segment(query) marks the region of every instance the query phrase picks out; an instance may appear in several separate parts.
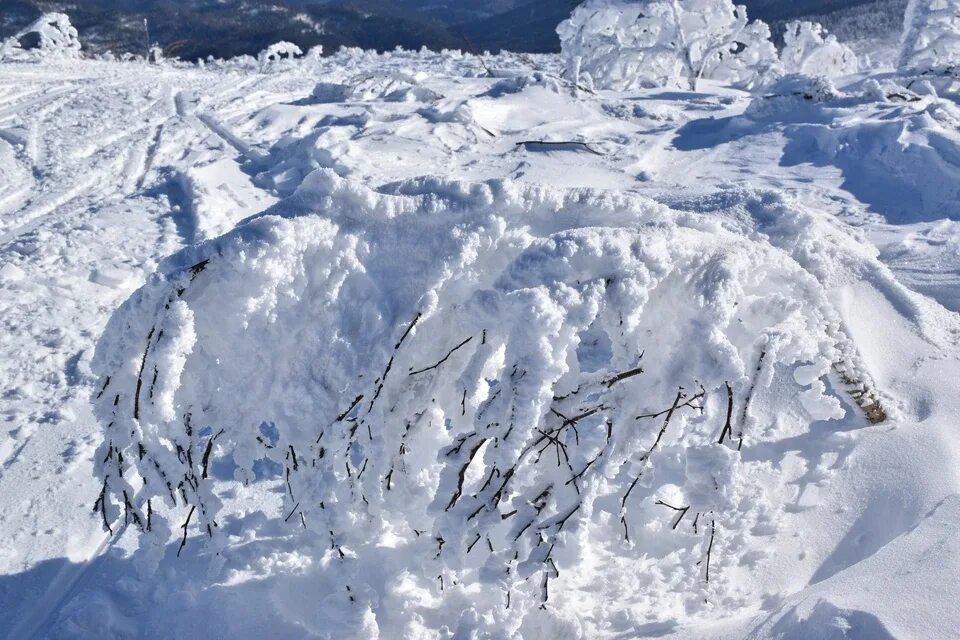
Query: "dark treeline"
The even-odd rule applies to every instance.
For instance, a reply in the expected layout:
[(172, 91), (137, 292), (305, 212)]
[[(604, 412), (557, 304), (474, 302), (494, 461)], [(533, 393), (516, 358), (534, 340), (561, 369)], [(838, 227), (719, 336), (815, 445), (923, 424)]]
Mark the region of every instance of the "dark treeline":
[[(305, 50), (321, 43), (329, 53), (344, 45), (384, 51), (398, 47), (497, 51), (501, 49), (530, 52), (554, 52), (560, 47), (554, 28), (570, 13), (580, 0), (325, 0), (229, 0), (225, 2), (206, 0), (86, 0), (80, 3), (51, 0), (0, 0), (0, 38), (12, 35), (46, 10), (68, 12), (89, 52), (144, 53), (148, 35), (143, 23), (146, 18), (151, 42), (184, 59), (222, 58), (255, 53), (279, 40), (291, 41)], [(745, 0), (752, 17), (772, 22), (775, 32), (783, 21), (812, 13), (827, 18), (832, 12), (858, 7), (867, 16), (878, 0), (800, 0), (789, 3), (778, 0)]]

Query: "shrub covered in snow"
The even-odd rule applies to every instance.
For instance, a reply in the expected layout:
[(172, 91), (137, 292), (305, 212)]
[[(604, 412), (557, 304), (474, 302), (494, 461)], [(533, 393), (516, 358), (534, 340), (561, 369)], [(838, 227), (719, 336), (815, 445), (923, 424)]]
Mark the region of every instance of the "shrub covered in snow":
[(303, 51), (296, 45), (287, 41), (283, 41), (272, 44), (258, 54), (257, 59), (261, 71), (268, 71), (303, 56)]
[(776, 74), (779, 62), (767, 25), (759, 21), (749, 22), (744, 6), (736, 6), (729, 0), (654, 0), (647, 2), (624, 0), (589, 0), (577, 8), (558, 28), (566, 72), (570, 80), (609, 89), (624, 90), (642, 86), (677, 86), (695, 89), (699, 78), (715, 79), (746, 88), (751, 88)]
[(27, 27), (5, 42), (0, 50), (0, 58), (20, 54), (24, 54), (36, 57), (41, 56), (79, 57), (81, 50), (81, 45), (77, 31), (72, 25), (68, 16), (62, 13), (46, 13)]
[(960, 65), (960, 0), (909, 0), (905, 14), (903, 35), (901, 40), (898, 66), (903, 70), (922, 72)]
[[(764, 469), (739, 461), (739, 444), (760, 436), (757, 424), (831, 419), (844, 413), (820, 378), (854, 359), (835, 312), (809, 266), (810, 221), (786, 208), (757, 216), (755, 234), (714, 216), (676, 212), (635, 195), (552, 189), (499, 181), (472, 185), (435, 179), (405, 180), (376, 193), (324, 170), (309, 176), (292, 198), (220, 239), (185, 250), (171, 259), (111, 320), (92, 365), (101, 377), (94, 406), (107, 431), (96, 458), (102, 491), (95, 507), (109, 528), (119, 517), (164, 544), (174, 530), (184, 546), (196, 532), (218, 547), (227, 517), (215, 476), (231, 484), (253, 482), (268, 459), (285, 494), (281, 520), (316, 550), (318, 565), (353, 607), (329, 598), (316, 603), (370, 626), (374, 608), (390, 619), (395, 637), (413, 637), (424, 610), (463, 611), (465, 597), (477, 613), (469, 624), (514, 630), (552, 596), (558, 578), (569, 586), (599, 571), (616, 582), (625, 562), (636, 572), (670, 552), (672, 592), (646, 585), (661, 607), (702, 604), (706, 587), (722, 590), (743, 538), (723, 528), (763, 526), (778, 508), (769, 488), (748, 479)], [(236, 469), (229, 478), (214, 470), (225, 459)], [(818, 231), (817, 246), (829, 246), (830, 232)], [(762, 238), (781, 238), (782, 249)]]
[(827, 33), (820, 24), (803, 21), (793, 21), (788, 24), (784, 36), (785, 44), (781, 54), (781, 59), (785, 72), (832, 77), (847, 75), (857, 72), (859, 67), (856, 54), (847, 46), (839, 42), (836, 37)]

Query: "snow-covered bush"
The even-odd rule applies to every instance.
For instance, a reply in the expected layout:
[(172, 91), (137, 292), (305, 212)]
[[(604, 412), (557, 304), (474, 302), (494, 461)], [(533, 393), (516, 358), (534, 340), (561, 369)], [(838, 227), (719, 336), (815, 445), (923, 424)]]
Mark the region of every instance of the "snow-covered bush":
[(922, 72), (960, 65), (960, 0), (909, 0), (905, 14), (903, 35), (901, 41), (898, 65), (901, 70)]
[(836, 37), (827, 33), (820, 24), (806, 21), (795, 21), (788, 23), (784, 36), (785, 45), (781, 53), (781, 59), (785, 72), (792, 73), (833, 77), (848, 75), (857, 72), (859, 67), (856, 54), (847, 46), (839, 42)]
[(443, 96), (422, 85), (428, 76), (422, 73), (394, 72), (368, 73), (351, 78), (345, 83), (320, 82), (314, 88), (311, 98), (321, 103), (352, 101), (363, 102), (381, 100), (388, 102), (431, 102), (439, 99)]
[(24, 53), (33, 57), (44, 57), (48, 56), (65, 57), (80, 57), (81, 45), (77, 31), (72, 25), (68, 16), (62, 13), (46, 13), (3, 44), (1, 58)]
[(843, 96), (828, 77), (815, 75), (789, 74), (780, 78), (766, 87), (763, 95), (754, 98), (748, 108), (748, 113), (757, 110), (757, 106), (777, 99), (782, 103), (784, 98), (793, 103), (800, 101), (819, 103), (834, 101)]
[(748, 22), (745, 6), (736, 6), (729, 0), (654, 0), (647, 2), (624, 0), (589, 0), (574, 10), (570, 18), (559, 25), (558, 30), (567, 77), (572, 81), (601, 88), (623, 90), (643, 86), (675, 86), (695, 88), (699, 79), (713, 79), (749, 89), (776, 75), (779, 62), (767, 25), (759, 21)]
[(274, 70), (286, 64), (290, 64), (294, 60), (303, 56), (303, 51), (296, 45), (292, 43), (284, 41), (280, 41), (272, 44), (258, 54), (257, 59), (260, 70), (263, 72)]
[[(805, 425), (844, 414), (820, 378), (851, 355), (836, 314), (816, 277), (797, 261), (810, 261), (808, 221), (786, 209), (759, 214), (755, 233), (713, 216), (674, 211), (636, 195), (545, 188), (501, 181), (470, 184), (427, 178), (396, 183), (377, 193), (321, 169), (307, 178), (293, 197), (227, 235), (177, 254), (114, 315), (98, 347), (93, 367), (100, 376), (94, 407), (106, 434), (96, 458), (102, 491), (95, 507), (108, 528), (120, 518), (165, 544), (174, 529), (182, 549), (196, 532), (219, 549), (230, 514), (220, 495), (254, 482), (269, 459), (285, 496), (281, 520), (313, 550), (315, 566), (344, 597), (317, 598), (318, 615), (359, 616), (368, 630), (385, 616), (393, 637), (413, 637), (425, 610), (474, 611), (465, 624), (515, 630), (546, 601), (556, 602), (555, 581), (570, 588), (597, 572), (616, 582), (670, 558), (669, 578), (631, 582), (663, 607), (700, 608), (707, 592), (731, 584), (722, 567), (736, 567), (744, 538), (723, 528), (764, 526), (779, 507), (768, 483), (750, 482), (751, 474), (770, 472), (739, 460), (738, 446), (761, 436), (760, 425)], [(831, 234), (817, 231), (816, 247), (829, 246)], [(783, 237), (783, 250), (763, 239)], [(432, 626), (458, 623), (444, 617)]]

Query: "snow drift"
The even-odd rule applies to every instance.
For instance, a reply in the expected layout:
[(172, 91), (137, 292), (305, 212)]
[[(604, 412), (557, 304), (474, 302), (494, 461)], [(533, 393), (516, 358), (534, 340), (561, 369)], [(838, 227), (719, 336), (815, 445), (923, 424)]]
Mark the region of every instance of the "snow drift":
[[(233, 482), (254, 483), (270, 468), (285, 495), (280, 519), (321, 559), (324, 584), (341, 584), (349, 610), (325, 612), (343, 622), (342, 634), (372, 638), (383, 623), (398, 637), (414, 637), (429, 610), (433, 627), (515, 629), (530, 615), (526, 637), (538, 637), (536, 615), (564, 626), (561, 609), (540, 610), (541, 604), (569, 601), (596, 579), (633, 581), (646, 570), (659, 576), (633, 586), (650, 607), (694, 613), (714, 608), (750, 586), (738, 583), (736, 565), (762, 558), (751, 537), (774, 531), (787, 489), (757, 482), (775, 475), (768, 461), (744, 462), (738, 450), (766, 437), (760, 427), (776, 418), (781, 430), (804, 432), (813, 421), (843, 418), (851, 405), (828, 390), (858, 383), (862, 400), (880, 406), (822, 286), (832, 271), (811, 257), (811, 241), (822, 255), (841, 252), (847, 262), (870, 263), (870, 253), (840, 244), (815, 219), (778, 201), (731, 193), (746, 218), (677, 212), (638, 196), (529, 186), (504, 181), (470, 184), (426, 178), (388, 185), (376, 193), (322, 169), (309, 176), (293, 196), (225, 236), (177, 254), (114, 315), (99, 345), (93, 367), (101, 377), (94, 407), (107, 432), (97, 457), (103, 489), (97, 504), (105, 526), (137, 525), (151, 544), (165, 544), (176, 529), (181, 551), (197, 534), (225, 554), (223, 491)], [(234, 477), (215, 478), (214, 466), (235, 465)]]

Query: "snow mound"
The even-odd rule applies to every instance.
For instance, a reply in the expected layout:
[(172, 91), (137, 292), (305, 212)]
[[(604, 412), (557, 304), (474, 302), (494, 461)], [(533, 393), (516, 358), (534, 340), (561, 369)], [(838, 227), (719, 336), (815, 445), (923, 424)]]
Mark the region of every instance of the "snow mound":
[[(529, 186), (503, 180), (472, 184), (428, 178), (398, 182), (375, 192), (322, 169), (310, 175), (293, 196), (223, 237), (177, 253), (115, 314), (99, 344), (93, 367), (101, 378), (93, 405), (106, 433), (96, 458), (103, 489), (96, 507), (107, 527), (119, 520), (141, 529), (143, 543), (164, 545), (177, 526), (184, 548), (197, 533), (222, 555), (229, 551), (225, 489), (257, 482), (269, 468), (285, 497), (277, 520), (315, 552), (317, 578), (344, 591), (320, 603), (318, 616), (339, 616), (348, 598), (353, 605), (348, 637), (374, 637), (376, 625), (390, 624), (397, 637), (414, 637), (429, 616), (429, 626), (474, 630), (558, 629), (581, 638), (578, 620), (562, 618), (563, 605), (599, 588), (660, 618), (742, 606), (755, 586), (736, 566), (759, 562), (791, 488), (768, 461), (741, 459), (740, 448), (849, 414), (826, 382), (836, 369), (846, 382), (858, 376), (856, 357), (823, 288), (845, 264), (870, 265), (870, 255), (786, 203), (741, 194), (744, 218), (682, 212), (635, 195)], [(236, 471), (216, 477), (225, 464)]]
[(62, 13), (46, 13), (5, 43), (3, 49), (5, 55), (19, 54), (40, 57), (54, 56), (59, 57), (80, 57), (81, 45), (77, 31), (72, 25), (68, 16)]
[[(790, 598), (776, 610), (749, 636), (750, 640), (763, 640), (769, 638), (866, 638), (886, 640), (918, 634), (923, 637), (950, 637), (960, 625), (960, 616), (954, 607), (945, 607), (937, 616), (917, 616), (916, 612), (926, 605), (924, 590), (930, 588), (949, 591), (960, 568), (960, 541), (954, 533), (955, 524), (960, 516), (960, 496), (954, 494), (945, 498), (914, 527), (892, 540), (871, 557)], [(903, 589), (895, 591), (883, 589), (881, 585), (892, 583), (897, 580), (907, 580)]]

